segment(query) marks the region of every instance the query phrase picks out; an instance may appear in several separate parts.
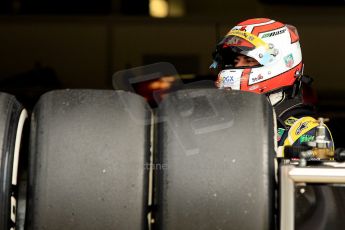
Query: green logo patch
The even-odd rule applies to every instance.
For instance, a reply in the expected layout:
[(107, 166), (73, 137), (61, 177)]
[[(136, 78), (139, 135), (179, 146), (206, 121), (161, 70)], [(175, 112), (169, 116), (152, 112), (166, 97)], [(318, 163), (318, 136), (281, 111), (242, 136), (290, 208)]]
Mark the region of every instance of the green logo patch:
[(292, 67), (294, 63), (294, 59), (292, 54), (290, 54), (286, 56), (285, 55), (284, 59), (286, 67), (290, 68)]
[(280, 141), (285, 131), (286, 130), (282, 128), (278, 128), (277, 135), (278, 133), (277, 137), (277, 141)]
[(310, 142), (314, 140), (315, 138), (315, 136), (311, 135), (304, 134), (306, 135), (302, 135), (299, 139), (300, 144), (301, 143)]

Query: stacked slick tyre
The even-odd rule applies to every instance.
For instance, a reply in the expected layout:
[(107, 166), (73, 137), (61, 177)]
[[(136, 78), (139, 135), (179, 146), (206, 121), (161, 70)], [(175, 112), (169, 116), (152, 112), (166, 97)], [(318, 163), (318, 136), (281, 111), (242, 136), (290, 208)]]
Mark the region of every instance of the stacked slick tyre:
[(157, 170), (157, 191), (156, 195), (158, 228), (164, 230), (248, 229), (265, 230), (274, 228), (274, 140), (274, 117), (272, 109), (265, 97), (249, 93), (224, 91), (212, 89), (199, 89), (197, 90), (186, 90), (171, 94), (161, 104), (158, 112), (159, 122), (157, 130), (157, 164), (164, 165), (164, 170)]
[(9, 230), (14, 230), (16, 226), (18, 193), (18, 167), (20, 158), (19, 154), (20, 152), (22, 133), (25, 121), (27, 120), (27, 112), (23, 108), (20, 103), (16, 100), (14, 96), (4, 93), (0, 93), (0, 147), (1, 145), (0, 154), (0, 187), (1, 185), (0, 194), (0, 229)]
[(146, 229), (147, 223), (148, 171), (144, 167), (149, 158), (150, 132), (147, 121), (150, 121), (151, 113), (144, 99), (136, 95), (120, 91), (79, 90), (63, 90), (50, 92), (42, 96), (35, 108), (32, 117), (29, 166), (29, 182), (27, 220), (27, 230), (62, 230), (125, 229), (131, 230)]

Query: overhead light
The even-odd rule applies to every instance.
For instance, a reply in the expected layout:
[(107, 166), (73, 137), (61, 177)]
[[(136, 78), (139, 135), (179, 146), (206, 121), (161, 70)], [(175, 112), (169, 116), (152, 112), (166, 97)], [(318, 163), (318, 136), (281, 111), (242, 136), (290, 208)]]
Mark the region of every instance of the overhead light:
[(167, 1), (165, 0), (150, 0), (149, 7), (150, 16), (159, 18), (163, 18), (168, 16), (169, 12), (169, 5)]

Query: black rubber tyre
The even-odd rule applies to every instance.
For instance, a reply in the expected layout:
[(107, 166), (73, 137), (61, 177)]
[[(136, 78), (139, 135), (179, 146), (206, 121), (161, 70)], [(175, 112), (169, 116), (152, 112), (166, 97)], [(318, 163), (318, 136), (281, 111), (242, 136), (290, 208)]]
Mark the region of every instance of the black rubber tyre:
[(158, 158), (156, 164), (161, 166), (157, 173), (157, 211), (156, 216), (158, 223), (156, 228), (166, 230), (185, 230), (234, 229), (265, 230), (274, 228), (274, 155), (274, 117), (272, 109), (264, 96), (256, 95), (249, 93), (211, 89), (184, 90), (170, 95), (162, 103), (159, 108), (159, 120), (157, 135), (158, 140), (157, 151)]
[[(142, 97), (126, 92), (85, 90), (64, 90), (50, 92), (42, 96), (33, 113), (30, 145), (29, 174), (29, 189), (27, 229), (32, 230), (62, 230), (126, 229), (130, 230), (147, 229), (148, 170), (144, 167), (149, 161), (150, 143), (150, 127), (144, 122), (150, 119), (151, 113)], [(142, 116), (142, 120), (135, 119)]]
[(15, 98), (14, 96), (4, 93), (0, 93), (0, 166), (0, 183), (1, 187), (0, 192), (0, 229), (8, 230), (15, 227), (17, 198), (18, 193), (17, 189), (17, 179), (19, 156), (19, 151), (23, 124), (25, 119), (27, 118), (27, 114), (21, 105)]

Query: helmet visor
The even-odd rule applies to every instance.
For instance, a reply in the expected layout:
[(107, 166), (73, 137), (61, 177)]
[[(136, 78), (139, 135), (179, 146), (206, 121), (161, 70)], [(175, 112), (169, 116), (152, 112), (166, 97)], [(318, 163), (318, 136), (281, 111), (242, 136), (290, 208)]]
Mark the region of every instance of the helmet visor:
[(240, 37), (234, 36), (226, 36), (220, 43), (222, 47), (220, 48), (226, 48), (231, 47), (235, 49), (237, 48), (240, 51), (249, 51), (255, 49), (255, 46), (251, 43), (248, 41)]
[(274, 57), (278, 54), (278, 50), (274, 48), (272, 44), (268, 44), (260, 38), (250, 33), (245, 31), (235, 30), (231, 30), (219, 44), (220, 50), (224, 50), (222, 54), (226, 61), (231, 65), (231, 58), (237, 57), (228, 53), (231, 52), (244, 55), (253, 58), (257, 61), (262, 65), (265, 65), (272, 62), (276, 58)]

